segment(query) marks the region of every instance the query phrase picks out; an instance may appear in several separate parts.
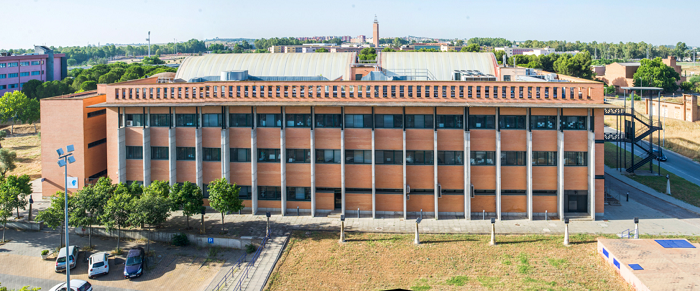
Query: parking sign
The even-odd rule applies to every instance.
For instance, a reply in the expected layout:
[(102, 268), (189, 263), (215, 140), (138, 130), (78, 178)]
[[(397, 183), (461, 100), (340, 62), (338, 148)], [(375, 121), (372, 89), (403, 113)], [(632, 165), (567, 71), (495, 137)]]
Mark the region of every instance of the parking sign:
[(214, 238), (208, 238), (208, 242), (209, 244), (213, 244), (214, 242)]

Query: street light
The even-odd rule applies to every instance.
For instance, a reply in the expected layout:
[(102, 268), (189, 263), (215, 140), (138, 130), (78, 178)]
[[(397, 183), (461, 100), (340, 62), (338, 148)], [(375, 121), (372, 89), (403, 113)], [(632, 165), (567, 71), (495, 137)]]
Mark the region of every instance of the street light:
[(416, 224), (415, 235), (414, 244), (418, 245), (419, 243), (420, 245), (419, 234), (419, 224), (421, 223), (422, 219), (420, 217), (416, 219)]
[(565, 218), (564, 219), (565, 226), (564, 243), (562, 243), (566, 246), (570, 245), (569, 244), (569, 227), (568, 229), (569, 222), (569, 218), (567, 217)]
[(32, 211), (32, 205), (34, 202), (32, 197), (30, 194), (29, 201), (29, 208), (28, 221), (31, 221)]
[[(70, 248), (69, 242), (68, 215), (68, 176), (67, 172), (68, 164), (72, 164), (76, 161), (72, 153), (74, 150), (74, 145), (68, 145), (65, 153), (62, 148), (56, 149), (59, 156), (58, 162), (59, 166), (64, 168), (64, 180), (65, 184), (64, 199), (64, 209), (65, 217), (64, 215), (65, 231), (66, 236), (65, 238), (66, 248), (67, 252)], [(66, 266), (66, 290), (71, 290), (70, 285), (70, 263), (67, 259)]]
[(269, 220), (271, 216), (271, 214), (268, 210), (268, 212), (266, 212), (267, 222), (266, 233), (266, 237), (269, 237), (270, 235), (270, 225)]
[(635, 232), (634, 239), (638, 239), (639, 237), (638, 227), (639, 219), (638, 217), (634, 217), (635, 228)]

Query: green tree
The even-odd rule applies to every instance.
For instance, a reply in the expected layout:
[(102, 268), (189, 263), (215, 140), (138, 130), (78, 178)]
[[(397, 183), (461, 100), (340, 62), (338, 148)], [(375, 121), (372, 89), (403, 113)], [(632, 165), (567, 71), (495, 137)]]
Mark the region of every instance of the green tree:
[(38, 88), (41, 87), (43, 82), (39, 80), (34, 79), (26, 82), (23, 86), (21, 91), (25, 94), (28, 98), (37, 99), (36, 93)]
[(692, 90), (694, 86), (693, 87), (693, 83), (686, 81), (687, 82), (682, 82), (680, 85), (681, 90), (687, 92)]
[(591, 68), (591, 58), (590, 54), (586, 51), (578, 53), (572, 57), (571, 55), (567, 54), (560, 55), (553, 65), (554, 70), (556, 73), (586, 79), (594, 79), (594, 74)]
[(317, 53), (325, 53), (329, 52), (328, 49), (322, 47), (317, 49), (314, 51)]
[(1, 180), (0, 183), (1, 191), (6, 191), (10, 192), (15, 199), (13, 207), (17, 210), (17, 218), (20, 217), (19, 213), (19, 209), (25, 210), (28, 203), (27, 197), (32, 194), (32, 190), (29, 176), (25, 175), (19, 176), (11, 175)]
[(148, 65), (154, 65), (161, 64), (165, 64), (165, 62), (160, 59), (157, 54), (157, 56), (148, 57), (144, 57), (142, 63)]
[(120, 250), (120, 239), (121, 235), (120, 231), (122, 227), (127, 227), (132, 211), (132, 200), (136, 198), (132, 195), (127, 186), (123, 183), (119, 183), (115, 188), (113, 194), (104, 206), (104, 212), (101, 219), (109, 232), (116, 227), (118, 231), (118, 237), (117, 250)]
[(242, 201), (239, 197), (240, 188), (235, 183), (231, 186), (225, 178), (221, 178), (212, 182), (208, 185), (209, 201), (211, 207), (215, 210), (221, 213), (222, 223), (222, 233), (224, 232), (225, 218), (225, 214), (228, 212), (235, 212), (241, 210), (243, 207)]
[[(60, 228), (60, 238), (59, 248), (64, 246), (63, 234), (65, 213), (64, 212), (65, 207), (64, 202), (64, 192), (58, 190), (54, 195), (50, 202), (50, 206), (43, 210), (39, 212), (36, 218), (36, 221), (40, 221), (44, 223), (47, 227), (54, 229)], [(69, 201), (69, 212), (71, 212), (70, 206), (73, 205), (71, 196), (68, 196)]]
[(193, 215), (201, 212), (201, 208), (203, 204), (203, 198), (201, 190), (197, 185), (187, 181), (181, 184), (174, 184), (170, 193), (170, 199), (172, 204), (173, 210), (182, 210), (185, 217), (186, 217), (187, 227), (189, 230), (189, 217)]
[(38, 291), (42, 288), (36, 287), (37, 288), (33, 288), (28, 285), (26, 286), (24, 286), (18, 290), (12, 289), (14, 290), (11, 290), (6, 287), (4, 287), (0, 286), (0, 291)]
[(68, 59), (67, 62), (67, 66), (68, 66), (72, 67), (77, 65), (77, 61), (76, 60), (71, 58), (72, 59)]
[(389, 47), (387, 47), (383, 49), (382, 52), (395, 52), (397, 51)]
[(688, 49), (687, 45), (683, 42), (678, 42), (673, 50), (673, 55), (677, 57), (679, 61), (683, 61), (682, 60), (686, 55), (689, 49)]
[(2, 178), (4, 178), (8, 172), (12, 171), (16, 168), (16, 164), (15, 164), (17, 156), (16, 153), (5, 148), (1, 148), (0, 151), (0, 174)]
[(161, 181), (155, 180), (150, 183), (149, 186), (143, 188), (143, 195), (156, 195), (163, 198), (168, 199), (170, 198), (170, 192), (171, 188), (168, 181)]
[(114, 72), (110, 71), (110, 72), (106, 74), (99, 77), (99, 83), (102, 84), (110, 84), (115, 82), (119, 80), (120, 76), (118, 75)]
[(663, 88), (665, 92), (669, 93), (675, 91), (679, 86), (675, 83), (680, 79), (680, 75), (672, 68), (664, 64), (661, 58), (659, 57), (652, 60), (642, 58), (640, 66), (634, 74), (633, 77), (635, 87), (656, 87)]
[[(130, 214), (129, 221), (131, 225), (149, 225), (153, 228), (158, 225), (164, 223), (168, 218), (171, 207), (169, 199), (159, 195), (158, 191), (149, 191), (150, 184), (146, 189), (145, 194), (138, 199), (133, 199), (130, 207), (132, 210)], [(147, 239), (147, 254), (150, 248), (150, 239)]]
[(460, 52), (480, 52), (480, 46), (477, 44), (473, 43), (461, 48)]
[(455, 45), (456, 46), (460, 47), (463, 46), (464, 42), (463, 40), (459, 39), (460, 40), (456, 40)]
[[(505, 51), (501, 50), (495, 50), (491, 51), (493, 52), (499, 64), (502, 64), (503, 60), (503, 56), (505, 56), (506, 55)], [(506, 63), (507, 61), (507, 56), (506, 57)]]
[(19, 120), (22, 122), (28, 122), (32, 123), (40, 118), (39, 117), (38, 109), (39, 111), (38, 101), (35, 99), (29, 99), (25, 94), (20, 91), (15, 91), (13, 92), (6, 92), (0, 99), (0, 122), (7, 122), (12, 120), (11, 132), (13, 133), (15, 120)]
[(89, 91), (98, 89), (97, 88), (97, 82), (95, 81), (90, 80), (82, 83), (80, 89), (84, 91)]
[(111, 179), (102, 176), (95, 185), (87, 185), (77, 192), (74, 198), (75, 205), (73, 210), (69, 219), (69, 223), (74, 226), (82, 227), (87, 226), (89, 229), (89, 246), (92, 246), (91, 240), (92, 226), (100, 223), (100, 219), (104, 214), (104, 205), (106, 205), (110, 198), (114, 187), (111, 182)]

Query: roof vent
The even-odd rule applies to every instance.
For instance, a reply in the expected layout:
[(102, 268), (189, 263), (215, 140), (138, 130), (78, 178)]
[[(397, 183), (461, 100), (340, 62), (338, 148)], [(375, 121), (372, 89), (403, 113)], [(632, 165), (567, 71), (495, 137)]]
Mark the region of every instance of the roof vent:
[(222, 71), (221, 74), (221, 81), (244, 81), (248, 79), (248, 70), (236, 70), (234, 71)]

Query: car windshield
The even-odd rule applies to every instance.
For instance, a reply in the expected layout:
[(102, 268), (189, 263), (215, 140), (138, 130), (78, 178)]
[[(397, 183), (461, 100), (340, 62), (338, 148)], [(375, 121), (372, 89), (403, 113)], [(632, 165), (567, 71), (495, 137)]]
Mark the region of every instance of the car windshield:
[(95, 268), (104, 266), (104, 263), (102, 262), (96, 262), (98, 263), (94, 263), (93, 266)]
[(57, 259), (57, 262), (61, 263), (65, 263), (66, 262), (66, 258), (65, 257), (61, 257)]
[(141, 263), (141, 259), (138, 255), (137, 257), (131, 257), (127, 258), (126, 265), (128, 266), (137, 265)]

